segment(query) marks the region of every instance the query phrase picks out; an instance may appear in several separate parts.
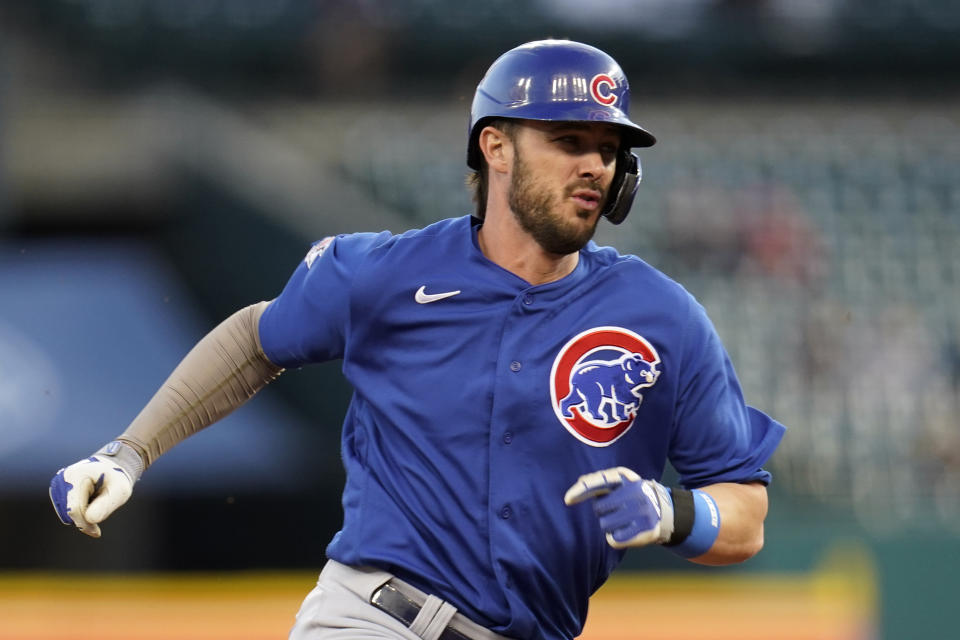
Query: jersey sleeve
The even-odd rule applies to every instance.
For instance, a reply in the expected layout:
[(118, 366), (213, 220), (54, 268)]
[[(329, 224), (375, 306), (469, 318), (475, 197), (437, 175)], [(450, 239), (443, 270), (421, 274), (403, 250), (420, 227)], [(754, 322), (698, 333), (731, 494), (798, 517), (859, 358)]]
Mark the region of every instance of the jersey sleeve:
[(391, 236), (389, 232), (376, 233), (360, 233), (326, 238), (314, 244), (294, 272), (281, 293), (269, 305), (261, 316), (259, 324), (259, 334), (263, 350), (271, 362), (285, 368), (299, 367), (305, 364), (330, 360), (342, 357), (350, 319), (351, 286), (356, 272), (371, 249)]
[(772, 476), (763, 466), (777, 447), (786, 428), (762, 412), (745, 404), (741, 387), (729, 357), (703, 307), (691, 299), (690, 321), (684, 338), (683, 361), (679, 377), (678, 403), (670, 449), (670, 461), (680, 476), (681, 485), (689, 489), (720, 482), (744, 482), (757, 481), (769, 484)]

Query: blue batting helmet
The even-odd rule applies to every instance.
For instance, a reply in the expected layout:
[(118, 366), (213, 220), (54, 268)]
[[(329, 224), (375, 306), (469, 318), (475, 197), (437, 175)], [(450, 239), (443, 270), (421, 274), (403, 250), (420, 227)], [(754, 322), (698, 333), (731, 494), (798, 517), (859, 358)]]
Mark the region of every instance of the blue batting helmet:
[(472, 105), (466, 164), (473, 169), (480, 169), (479, 133), (492, 118), (506, 118), (548, 121), (602, 121), (618, 125), (622, 132), (622, 146), (610, 198), (603, 214), (615, 224), (621, 223), (628, 213), (640, 179), (639, 158), (628, 150), (632, 147), (650, 147), (657, 141), (653, 135), (630, 120), (628, 115), (630, 92), (626, 77), (619, 65), (611, 56), (592, 46), (567, 40), (542, 40), (526, 43), (504, 53), (491, 66), (477, 87)]

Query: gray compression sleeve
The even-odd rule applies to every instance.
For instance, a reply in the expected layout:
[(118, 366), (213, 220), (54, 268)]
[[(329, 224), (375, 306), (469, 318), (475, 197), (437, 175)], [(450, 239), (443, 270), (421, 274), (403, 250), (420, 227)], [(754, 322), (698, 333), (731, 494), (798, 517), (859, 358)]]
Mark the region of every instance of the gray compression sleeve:
[(209, 333), (189, 352), (126, 430), (117, 439), (132, 446), (144, 460), (144, 469), (177, 443), (224, 417), (243, 404), (284, 370), (268, 360), (259, 341), (258, 321), (268, 303), (262, 302), (242, 309), (229, 317)]

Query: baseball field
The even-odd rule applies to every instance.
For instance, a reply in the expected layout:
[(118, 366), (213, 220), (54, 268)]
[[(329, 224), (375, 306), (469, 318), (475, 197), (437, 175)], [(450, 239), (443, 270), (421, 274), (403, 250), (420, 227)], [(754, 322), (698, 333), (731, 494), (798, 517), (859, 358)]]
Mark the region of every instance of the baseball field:
[[(213, 574), (157, 574), (128, 576), (31, 573), (0, 575), (0, 637), (4, 640), (215, 640), (261, 640), (285, 638), (300, 600), (313, 587), (314, 573), (245, 573)], [(823, 570), (801, 575), (735, 575), (619, 574), (593, 598), (591, 619), (581, 638), (587, 640), (669, 639), (674, 640), (768, 640), (865, 640), (876, 637), (876, 594), (869, 566), (853, 564), (841, 569)]]

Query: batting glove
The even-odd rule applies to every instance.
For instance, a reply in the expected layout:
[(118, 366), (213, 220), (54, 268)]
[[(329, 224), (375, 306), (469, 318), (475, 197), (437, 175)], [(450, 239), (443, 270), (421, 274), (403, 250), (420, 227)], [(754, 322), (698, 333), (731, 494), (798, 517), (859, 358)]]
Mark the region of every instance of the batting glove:
[(594, 498), (593, 507), (609, 544), (616, 549), (666, 543), (670, 540), (674, 529), (674, 511), (672, 498), (666, 488), (657, 482), (641, 478), (638, 474), (626, 467), (617, 467), (582, 475), (564, 495), (565, 504), (569, 506)]
[(50, 482), (49, 494), (54, 508), (63, 525), (76, 525), (83, 533), (95, 538), (102, 536), (99, 524), (130, 498), (134, 484), (143, 472), (143, 461), (139, 454), (130, 446), (119, 441), (113, 441), (92, 456), (59, 470)]

